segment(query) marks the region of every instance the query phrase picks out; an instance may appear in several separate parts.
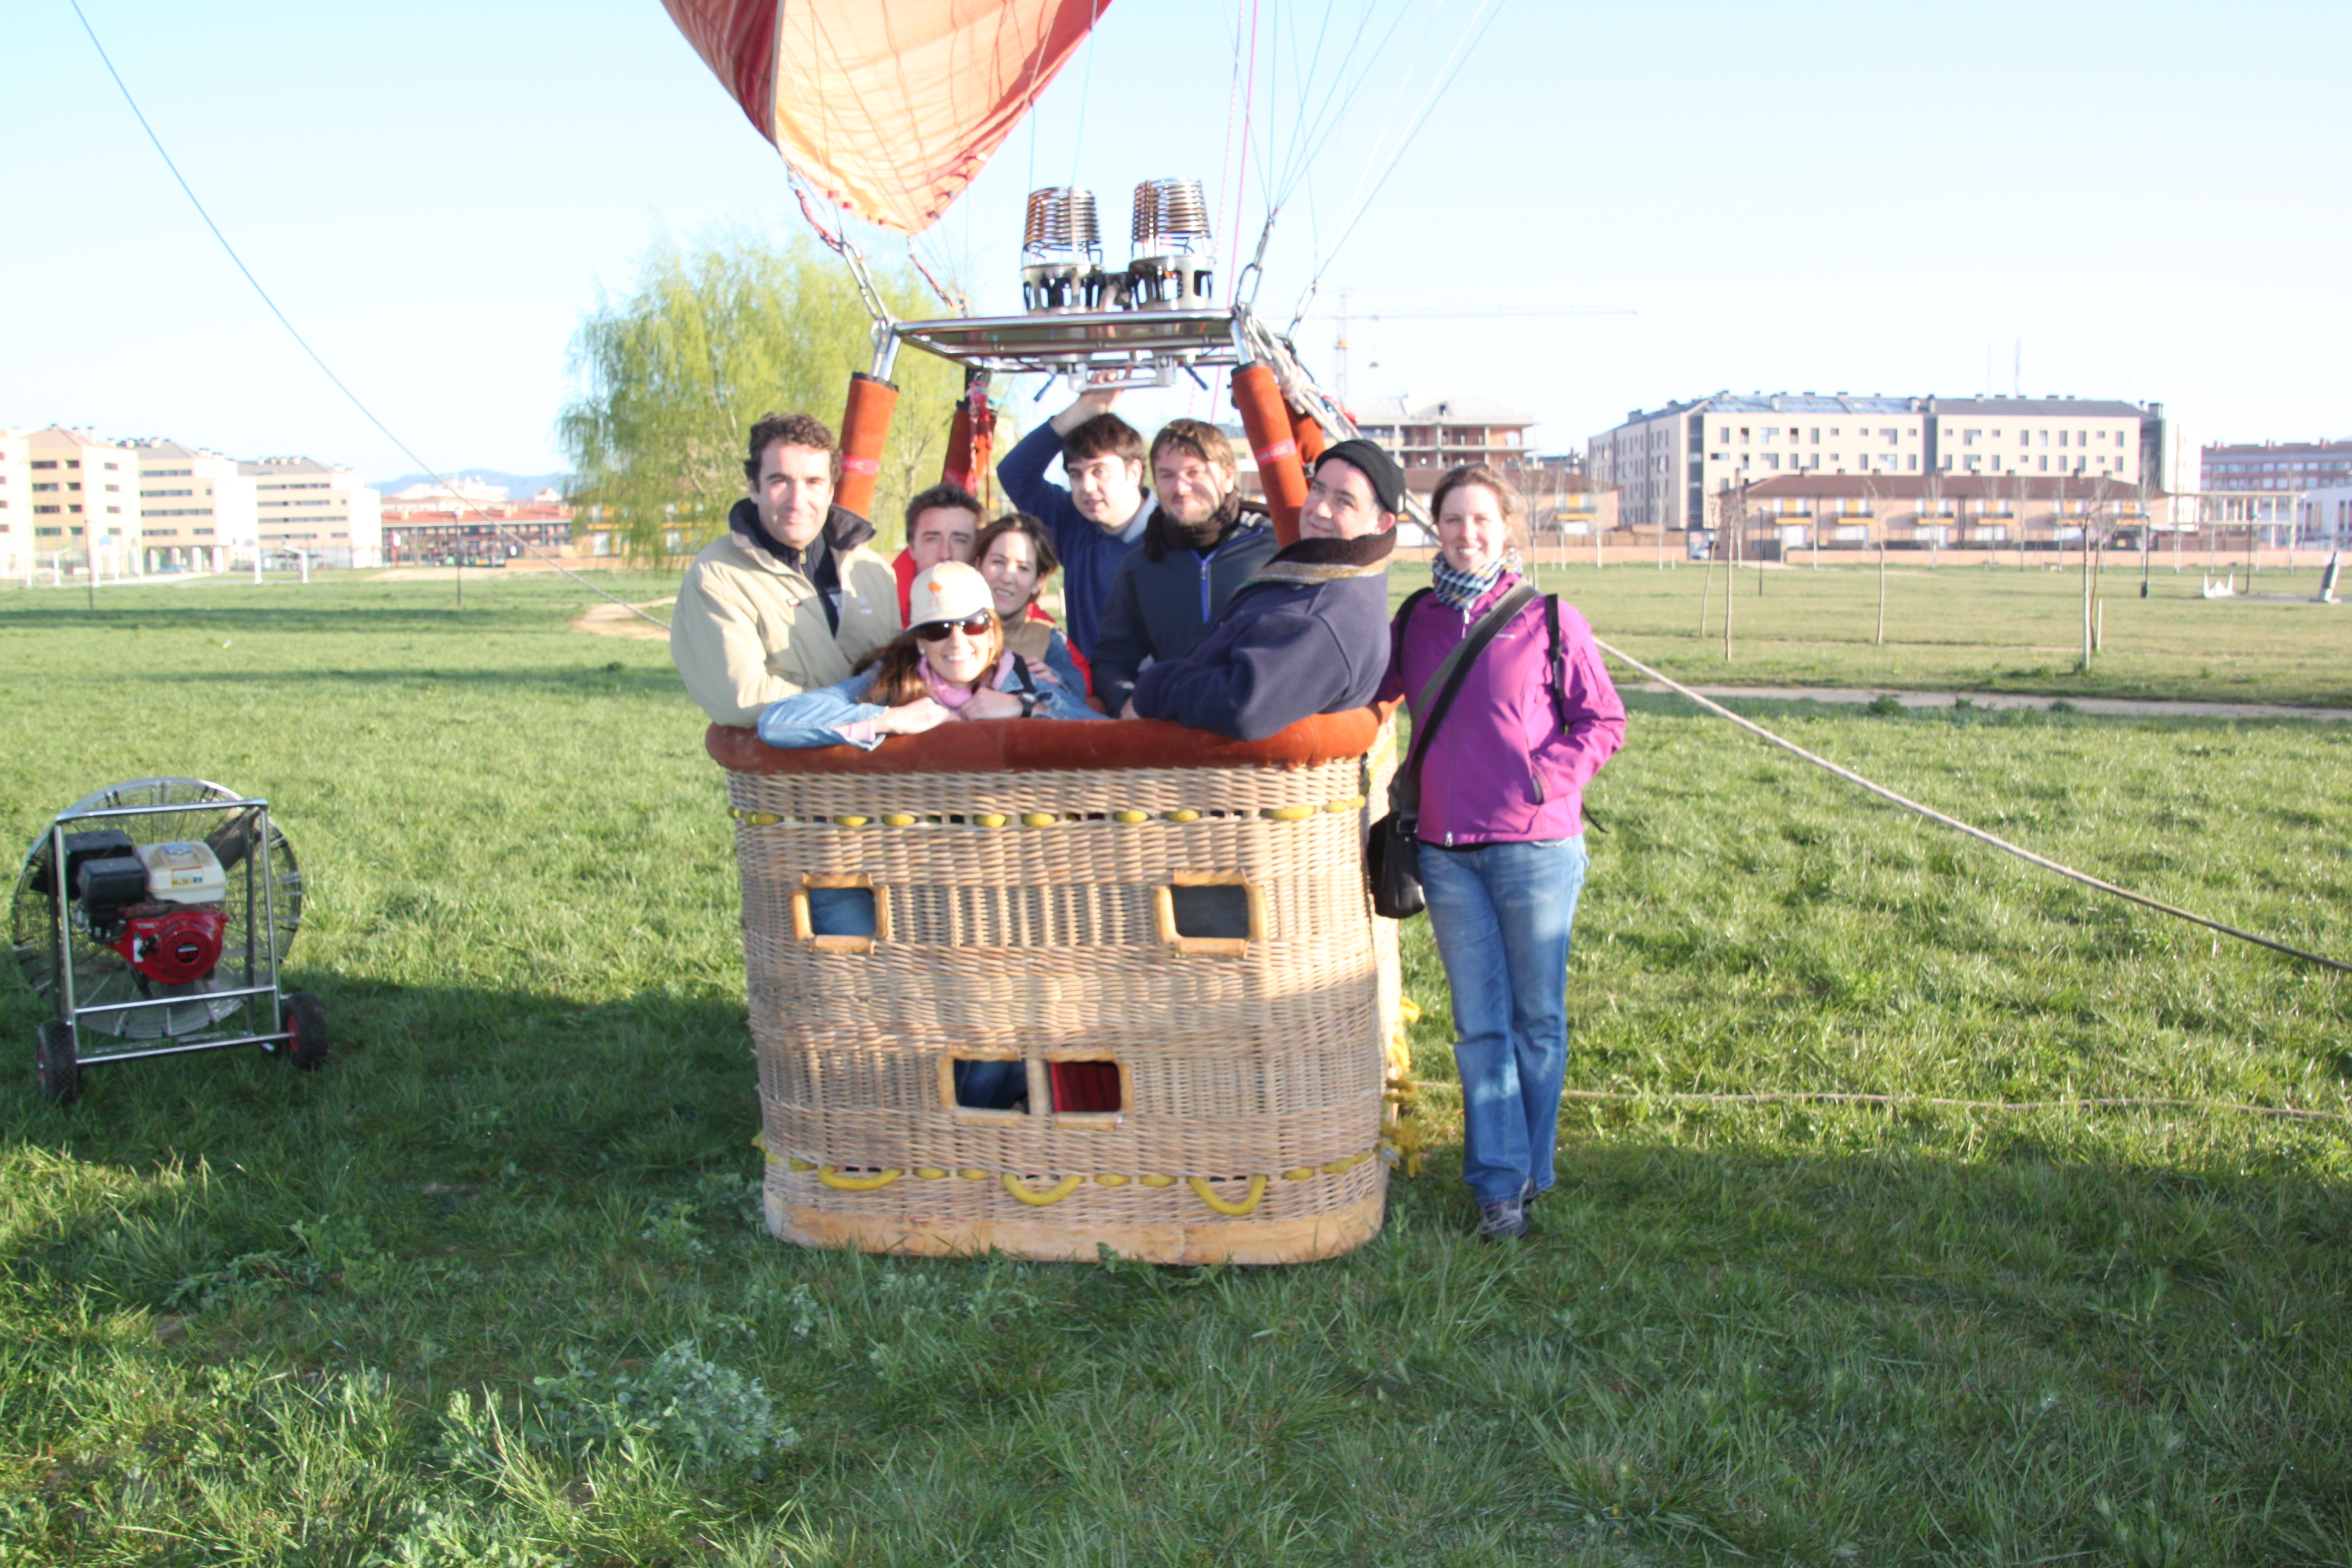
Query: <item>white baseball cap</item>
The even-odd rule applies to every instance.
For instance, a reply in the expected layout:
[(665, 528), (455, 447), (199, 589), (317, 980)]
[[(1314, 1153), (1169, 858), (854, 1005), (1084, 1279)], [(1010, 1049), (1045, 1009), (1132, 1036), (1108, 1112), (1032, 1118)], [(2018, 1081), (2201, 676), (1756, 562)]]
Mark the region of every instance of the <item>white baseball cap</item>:
[(993, 597), (984, 577), (969, 564), (945, 560), (916, 575), (911, 588), (909, 627), (938, 622), (961, 622), (993, 609)]

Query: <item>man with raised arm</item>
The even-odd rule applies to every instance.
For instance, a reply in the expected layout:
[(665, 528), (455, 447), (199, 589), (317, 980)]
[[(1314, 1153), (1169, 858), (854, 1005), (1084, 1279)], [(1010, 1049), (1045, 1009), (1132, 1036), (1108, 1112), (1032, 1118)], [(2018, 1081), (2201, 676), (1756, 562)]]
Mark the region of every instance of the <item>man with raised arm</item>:
[[(1091, 659), (1118, 568), (1143, 537), (1152, 500), (1144, 486), (1145, 450), (1141, 434), (1110, 410), (1118, 394), (1114, 387), (1086, 390), (1048, 423), (1027, 434), (1000, 462), (996, 473), (1010, 502), (1046, 523), (1062, 565), (1066, 637), (1073, 647)], [(1068, 489), (1046, 478), (1047, 467), (1058, 454), (1070, 483)]]
[(1213, 630), (1186, 656), (1163, 660), (1142, 672), (1120, 717), (1160, 718), (1244, 740), (1261, 740), (1308, 716), (1369, 705), (1390, 662), (1386, 568), (1405, 501), (1405, 476), (1391, 455), (1370, 441), (1354, 439), (1331, 446), (1319, 457), (1300, 516), (1300, 537), (1252, 573), (1233, 595)]
[(830, 428), (809, 414), (770, 415), (752, 426), (745, 468), (749, 496), (733, 505), (728, 532), (702, 549), (682, 582), (671, 620), (670, 648), (689, 694), (716, 723), (750, 727), (770, 702), (847, 680), (855, 663), (895, 638), (901, 627), (892, 568), (866, 545), (875, 532), (867, 520), (832, 503), (840, 463)]
[(1213, 424), (1181, 417), (1168, 423), (1154, 439), (1150, 456), (1157, 496), (1138, 548), (1124, 560), (1114, 581), (1096, 647), (1087, 651), (1093, 666), (1093, 692), (1114, 714), (1122, 709), (1147, 662), (1165, 662), (1191, 653), (1244, 582), (1272, 558), (1277, 544), (1263, 507), (1243, 500), (1236, 487), (1236, 466), (1230, 442)]

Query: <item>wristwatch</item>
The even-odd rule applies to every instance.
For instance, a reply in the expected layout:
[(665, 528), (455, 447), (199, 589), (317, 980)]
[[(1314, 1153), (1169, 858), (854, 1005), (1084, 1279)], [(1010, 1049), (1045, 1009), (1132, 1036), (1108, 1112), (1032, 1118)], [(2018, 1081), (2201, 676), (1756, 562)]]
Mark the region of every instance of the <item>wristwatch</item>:
[(1026, 719), (1035, 715), (1037, 704), (1037, 697), (1033, 694), (1025, 692), (1018, 694), (1021, 707), (1020, 717)]

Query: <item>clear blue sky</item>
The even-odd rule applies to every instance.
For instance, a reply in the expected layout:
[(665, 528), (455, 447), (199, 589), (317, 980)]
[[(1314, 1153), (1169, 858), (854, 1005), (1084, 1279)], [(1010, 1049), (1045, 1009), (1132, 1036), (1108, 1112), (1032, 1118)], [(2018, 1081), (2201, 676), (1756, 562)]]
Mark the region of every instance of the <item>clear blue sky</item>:
[[(1325, 278), (1361, 311), (1614, 305), (1633, 316), (1359, 322), (1352, 391), (1481, 394), (1535, 414), (1544, 446), (1573, 447), (1635, 408), (1718, 389), (1977, 393), (2008, 388), (2018, 339), (2026, 392), (2164, 400), (2192, 440), (2352, 436), (2342, 62), (2352, 55), (2352, 5), (2321, 4), (1644, 5), (1509, 1)], [(436, 466), (552, 470), (572, 330), (656, 238), (799, 227), (776, 160), (651, 0), (372, 5), (82, 0), (123, 74), (196, 190), (290, 317), (385, 420)], [(243, 455), (301, 452), (387, 478), (411, 465), (346, 405), (264, 312), (149, 149), (64, 0), (14, 0), (0, 57), (0, 140), (16, 154), (0, 292), (15, 308), (0, 350), (0, 424), (86, 423), (115, 436), (166, 435)], [(1221, 179), (1234, 55), (1232, 6), (1114, 0), (1095, 36), (934, 239), (984, 311), (1016, 307), (1019, 205), (1031, 182), (1092, 185), (1121, 240), (1131, 183), (1166, 173)], [(1422, 0), (1284, 215), (1259, 303), (1286, 311), (1357, 184), (1392, 98), (1411, 105), (1476, 0)], [(1261, 0), (1257, 146), (1286, 146), (1296, 124), (1287, 85), (1326, 15), (1322, 4)], [(1333, 4), (1335, 30), (1397, 17), (1399, 0)], [(1246, 245), (1266, 206), (1256, 175), (1241, 194)], [(1309, 323), (1300, 344), (1328, 373), (1330, 326)]]

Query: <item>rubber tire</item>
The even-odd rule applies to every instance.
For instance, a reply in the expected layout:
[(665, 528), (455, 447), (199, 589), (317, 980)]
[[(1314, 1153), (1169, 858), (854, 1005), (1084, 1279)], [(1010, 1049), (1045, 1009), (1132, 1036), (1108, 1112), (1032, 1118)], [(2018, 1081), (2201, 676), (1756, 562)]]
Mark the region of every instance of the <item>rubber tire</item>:
[(313, 993), (297, 992), (285, 996), (281, 1011), (282, 1022), (290, 1037), (282, 1046), (286, 1058), (297, 1070), (310, 1071), (324, 1065), (329, 1055), (329, 1035), (323, 1001)]
[(81, 1080), (73, 1033), (70, 1027), (61, 1020), (53, 1018), (40, 1022), (37, 1035), (36, 1066), (38, 1083), (43, 1096), (54, 1104), (70, 1104), (78, 1100), (81, 1090)]

